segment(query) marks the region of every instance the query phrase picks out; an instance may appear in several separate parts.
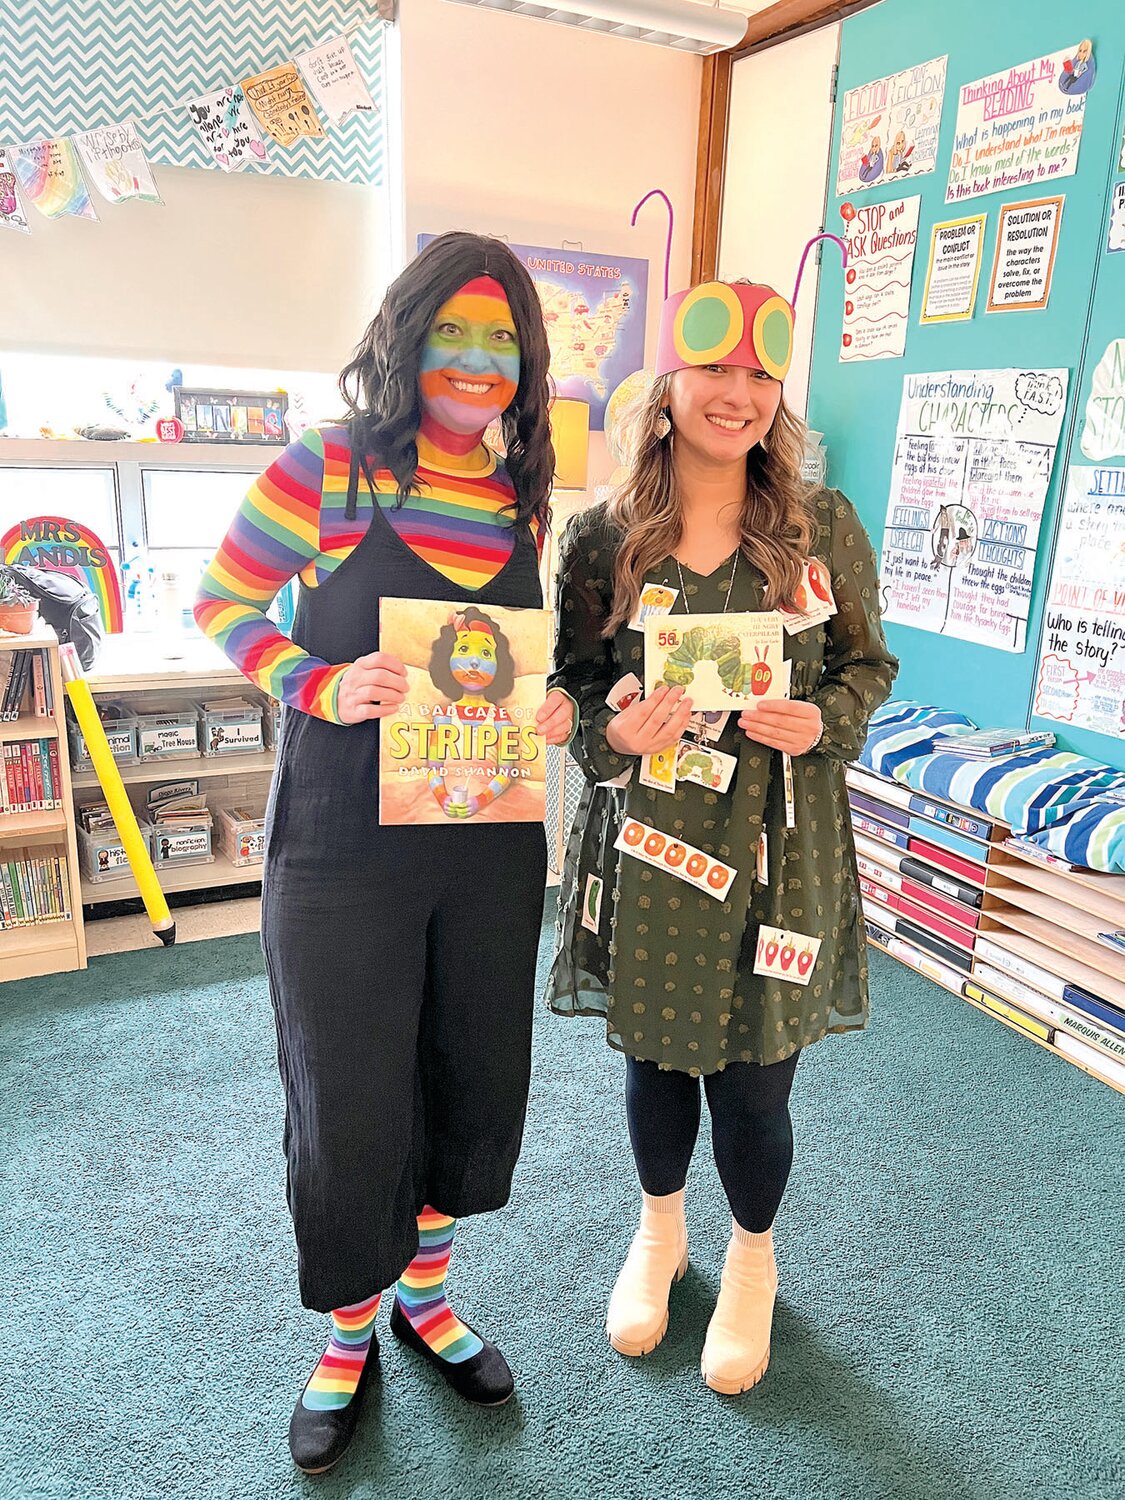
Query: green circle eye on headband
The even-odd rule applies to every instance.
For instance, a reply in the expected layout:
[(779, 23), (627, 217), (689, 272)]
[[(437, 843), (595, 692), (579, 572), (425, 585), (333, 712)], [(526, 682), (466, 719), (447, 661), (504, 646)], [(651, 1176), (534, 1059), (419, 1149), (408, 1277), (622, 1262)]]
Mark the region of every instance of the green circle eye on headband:
[(743, 307), (733, 289), (721, 283), (710, 283), (688, 294), (677, 314), (673, 334), (677, 354), (692, 364), (704, 364), (721, 360), (735, 348), (742, 336), (745, 325)]
[(662, 321), (658, 357), (658, 375), (677, 369), (719, 363), (763, 371), (777, 380), (784, 379), (793, 355), (793, 308), (771, 288), (762, 284), (709, 282), (668, 300)]

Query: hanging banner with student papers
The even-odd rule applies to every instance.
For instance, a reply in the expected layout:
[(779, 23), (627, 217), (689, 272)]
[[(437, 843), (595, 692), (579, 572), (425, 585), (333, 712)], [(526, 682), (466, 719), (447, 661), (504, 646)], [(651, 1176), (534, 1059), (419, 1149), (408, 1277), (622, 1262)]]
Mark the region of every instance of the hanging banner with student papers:
[(187, 107), (192, 120), (217, 164), (225, 171), (234, 171), (266, 160), (267, 148), (260, 135), (255, 118), (240, 87), (231, 85), (191, 101)]
[(1065, 369), (1001, 370), (912, 374), (904, 378), (880, 568), (885, 620), (1014, 652), (1023, 652), (1041, 519), (1065, 408), (1069, 372)]
[(301, 136), (324, 138), (324, 131), (295, 64), (289, 62), (243, 80), (240, 86), (261, 127), (281, 146), (289, 146)]
[(73, 144), (65, 138), (22, 145), (14, 145), (9, 148), (9, 158), (23, 195), (41, 214), (50, 219), (73, 215), (96, 221), (97, 217), (84, 181)]
[(295, 61), (317, 102), (333, 126), (337, 126), (352, 112), (374, 111), (375, 104), (360, 72), (347, 37), (341, 34), (331, 41), (296, 56)]
[(1069, 471), (1066, 497), (1052, 564), (1034, 707), (1035, 714), (1115, 737), (1125, 736), (1125, 468), (1073, 467)]
[(946, 78), (947, 56), (942, 56), (845, 92), (841, 112), (841, 130), (836, 196), (854, 193), (877, 184), (932, 173), (935, 167)]
[(964, 85), (961, 90), (945, 202), (957, 202), (1011, 189), (1042, 186), (1076, 172), (1087, 92), (1095, 68), (1089, 42), (1044, 56)]
[(981, 265), (986, 213), (933, 225), (920, 322), (924, 324), (969, 320), (973, 314)]
[(915, 252), (921, 197), (917, 195), (908, 198), (890, 199), (859, 207), (848, 223), (846, 238), (848, 250), (840, 361), (901, 357), (904, 353), (909, 314), (913, 261)]
[(154, 203), (161, 201), (138, 134), (132, 122), (99, 128), (75, 136), (74, 140), (86, 175), (107, 202), (116, 203), (131, 199)]
[(30, 234), (30, 227), (20, 204), (16, 187), (16, 178), (5, 151), (0, 149), (0, 225)]

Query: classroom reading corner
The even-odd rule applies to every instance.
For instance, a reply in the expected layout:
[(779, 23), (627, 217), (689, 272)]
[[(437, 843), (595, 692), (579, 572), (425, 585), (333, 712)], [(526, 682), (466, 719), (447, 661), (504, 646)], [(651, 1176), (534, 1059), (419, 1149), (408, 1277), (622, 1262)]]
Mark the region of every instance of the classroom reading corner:
[(0, 56), (0, 270), (9, 295), (0, 341), (0, 1135), (3, 1139), (0, 1500), (1075, 1500), (1125, 1500), (1125, 55), (1121, 0), (576, 0), (564, 10), (506, 0), (29, 0), (10, 15)]

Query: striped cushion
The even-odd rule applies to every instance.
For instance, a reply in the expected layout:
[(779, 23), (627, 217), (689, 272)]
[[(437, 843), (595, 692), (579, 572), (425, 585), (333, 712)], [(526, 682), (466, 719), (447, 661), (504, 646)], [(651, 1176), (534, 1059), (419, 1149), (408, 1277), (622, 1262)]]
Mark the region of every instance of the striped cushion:
[(881, 706), (870, 718), (866, 744), (859, 761), (880, 774), (906, 781), (906, 769), (933, 753), (933, 741), (936, 735), (972, 731), (978, 727), (964, 715), (907, 700), (894, 700)]
[(1034, 835), (1032, 842), (1074, 864), (1105, 872), (1125, 873), (1125, 790), (1096, 797), (1051, 827)]
[(917, 790), (990, 814), (1019, 832), (1035, 832), (1056, 823), (1106, 789), (1125, 784), (1125, 775), (1075, 754), (1048, 748), (986, 762), (969, 760), (947, 754), (934, 755), (906, 766), (901, 778)]

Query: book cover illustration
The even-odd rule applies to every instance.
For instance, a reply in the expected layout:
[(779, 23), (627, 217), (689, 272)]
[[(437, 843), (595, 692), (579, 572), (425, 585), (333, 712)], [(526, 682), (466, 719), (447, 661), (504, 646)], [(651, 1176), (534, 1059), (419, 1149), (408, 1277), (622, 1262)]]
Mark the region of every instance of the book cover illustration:
[(386, 598), (381, 601), (380, 649), (402, 660), (408, 683), (406, 699), (397, 712), (380, 722), (380, 821), (383, 825), (545, 821), (546, 812), (546, 747), (535, 727), (535, 714), (545, 699), (548, 655), (548, 611)]
[(783, 632), (781, 615), (776, 610), (735, 614), (709, 614), (650, 617), (644, 621), (645, 649), (645, 691), (648, 696), (661, 684), (683, 687), (696, 711), (718, 711), (747, 706), (761, 699), (787, 696), (783, 670)]

